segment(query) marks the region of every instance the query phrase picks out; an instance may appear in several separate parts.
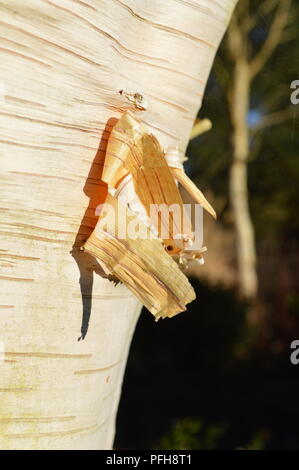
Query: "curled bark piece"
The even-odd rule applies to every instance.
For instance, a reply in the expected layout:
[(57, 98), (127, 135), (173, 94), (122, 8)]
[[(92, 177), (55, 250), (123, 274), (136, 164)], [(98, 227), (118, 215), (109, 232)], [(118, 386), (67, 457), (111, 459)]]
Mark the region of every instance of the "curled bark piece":
[[(112, 195), (108, 194), (95, 229), (84, 245), (84, 249), (104, 263), (110, 271), (132, 291), (155, 317), (156, 319), (174, 316), (186, 309), (186, 304), (195, 299), (195, 293), (186, 276), (182, 273), (174, 260), (167, 254), (160, 241), (156, 239), (150, 239), (150, 230), (138, 219), (134, 213), (124, 206)], [(135, 237), (128, 231), (134, 224), (138, 225), (139, 231), (144, 237)], [(118, 221), (120, 217), (125, 231), (120, 235)]]
[(184, 171), (178, 168), (171, 167), (171, 170), (173, 174), (177, 181), (181, 184), (197, 203), (201, 204), (216, 220), (217, 215), (215, 211), (211, 205), (207, 200), (203, 194), (191, 180), (185, 173)]
[[(109, 138), (104, 165), (102, 179), (111, 186), (117, 188), (126, 177), (131, 174), (136, 194), (141, 204), (162, 238), (170, 253), (177, 253), (184, 248), (186, 241), (193, 238), (191, 221), (184, 208), (183, 202), (177, 186), (162, 149), (158, 141), (153, 135), (149, 134), (147, 130), (135, 117), (132, 113), (126, 112), (120, 119), (114, 127)], [(173, 210), (169, 217), (169, 208)], [(162, 211), (167, 208), (167, 215)]]
[(171, 170), (174, 177), (186, 190), (197, 203), (203, 206), (204, 209), (208, 211), (216, 219), (216, 213), (203, 194), (186, 174), (184, 170), (181, 157), (179, 151), (177, 147), (169, 147), (166, 152), (165, 157)]

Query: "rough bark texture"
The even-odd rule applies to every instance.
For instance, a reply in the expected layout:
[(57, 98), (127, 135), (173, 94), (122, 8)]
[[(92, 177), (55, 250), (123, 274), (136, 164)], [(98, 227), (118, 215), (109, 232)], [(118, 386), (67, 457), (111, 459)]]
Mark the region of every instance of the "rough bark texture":
[[(148, 110), (139, 115), (164, 146), (179, 144), (184, 151), (203, 93), (214, 55), (227, 25), (236, 0), (26, 0), (0, 1), (0, 33), (1, 39), (0, 82), (5, 93), (0, 112), (0, 144), (2, 176), (1, 187), (1, 262), (0, 337), (5, 349), (4, 361), (0, 362), (0, 449), (103, 449), (112, 447), (115, 418), (129, 345), (140, 310), (140, 303), (121, 285), (116, 287), (105, 278), (95, 260), (77, 249), (95, 227), (94, 209), (105, 197), (106, 187), (99, 182), (107, 137), (113, 117), (119, 118), (127, 105), (117, 91), (142, 92), (149, 103)], [(76, 341), (81, 334), (86, 339)]]

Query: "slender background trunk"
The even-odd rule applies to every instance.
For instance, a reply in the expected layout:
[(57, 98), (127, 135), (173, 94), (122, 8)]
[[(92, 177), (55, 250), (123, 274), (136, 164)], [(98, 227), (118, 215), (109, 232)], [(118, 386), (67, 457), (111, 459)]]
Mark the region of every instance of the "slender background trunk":
[(0, 338), (5, 350), (4, 360), (0, 364), (0, 449), (103, 449), (112, 447), (115, 418), (129, 345), (140, 310), (140, 304), (123, 285), (115, 286), (105, 279), (97, 262), (77, 249), (91, 232), (96, 222), (94, 208), (105, 199), (106, 189), (100, 181), (104, 153), (113, 118), (119, 118), (127, 106), (118, 90), (142, 93), (148, 102), (148, 110), (139, 116), (164, 146), (179, 145), (184, 152), (202, 97), (214, 56), (227, 25), (236, 0), (141, 0), (27, 0), (0, 1), (0, 28), (1, 42), (0, 81), (5, 95), (1, 101), (0, 121), (1, 187), (1, 259)]
[[(233, 67), (233, 77), (227, 75), (226, 86), (228, 93), (229, 105), (232, 125), (233, 129), (232, 133), (233, 155), (230, 171), (230, 199), (236, 232), (239, 285), (239, 289), (241, 296), (254, 299), (257, 295), (258, 287), (258, 281), (256, 267), (256, 250), (254, 228), (250, 212), (250, 205), (248, 189), (248, 162), (252, 149), (250, 149), (250, 141), (256, 137), (257, 132), (270, 126), (281, 124), (291, 118), (291, 107), (277, 111), (268, 110), (270, 103), (258, 106), (265, 111), (255, 125), (249, 126), (248, 120), (249, 116), (251, 92), (254, 80), (263, 69), (281, 42), (290, 39), (288, 28), (296, 16), (295, 11), (291, 14), (292, 0), (263, 0), (254, 5), (248, 0), (241, 0), (228, 30), (227, 39), (227, 48)], [(261, 17), (267, 25), (265, 37), (256, 52), (254, 45), (254, 33), (261, 25)], [(272, 90), (272, 98), (271, 102), (275, 103), (277, 91)]]
[(247, 183), (247, 165), (249, 154), (249, 131), (247, 122), (249, 110), (250, 82), (249, 70), (247, 61), (240, 57), (235, 64), (233, 80), (233, 89), (230, 106), (233, 126), (233, 159), (230, 170), (230, 198), (233, 211), (236, 230), (238, 267), (240, 276), (239, 283), (241, 294), (245, 297), (251, 298), (257, 295), (256, 252), (255, 247), (254, 230), (250, 214)]

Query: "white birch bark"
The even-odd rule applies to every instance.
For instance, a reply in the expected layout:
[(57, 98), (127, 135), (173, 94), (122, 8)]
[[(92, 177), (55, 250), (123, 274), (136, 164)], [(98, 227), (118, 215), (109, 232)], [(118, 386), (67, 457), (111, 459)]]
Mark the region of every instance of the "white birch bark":
[[(236, 0), (25, 0), (0, 1), (0, 88), (3, 92), (0, 105), (1, 205), (1, 250), (0, 337), (5, 349), (4, 360), (0, 362), (0, 449), (111, 449), (114, 436), (114, 423), (129, 346), (141, 305), (123, 285), (115, 286), (101, 276), (96, 261), (74, 248), (71, 256), (72, 245), (79, 246), (95, 226), (94, 208), (104, 197), (105, 189), (99, 182), (107, 135), (104, 131), (109, 118), (122, 116), (125, 102), (117, 91), (142, 92), (149, 103), (148, 110), (139, 116), (165, 147), (179, 144), (184, 151), (204, 90), (215, 53), (226, 28)], [(82, 292), (84, 303), (84, 329), (90, 312), (89, 327), (84, 340), (79, 341), (82, 318)]]

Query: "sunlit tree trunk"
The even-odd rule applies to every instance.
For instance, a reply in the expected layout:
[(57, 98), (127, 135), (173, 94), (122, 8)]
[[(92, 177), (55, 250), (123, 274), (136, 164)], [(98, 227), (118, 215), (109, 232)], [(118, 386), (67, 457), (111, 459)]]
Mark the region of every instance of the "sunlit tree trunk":
[(230, 192), (230, 199), (234, 215), (234, 221), (236, 229), (236, 233), (240, 291), (243, 297), (251, 298), (255, 296), (257, 291), (256, 257), (254, 231), (250, 213), (247, 183), (247, 165), (249, 154), (249, 131), (247, 121), (249, 109), (250, 83), (250, 78), (248, 64), (241, 56), (236, 60), (232, 84), (232, 91), (230, 103), (230, 107), (233, 126), (233, 133), (232, 137), (233, 149), (233, 158), (230, 169), (230, 180), (229, 184)]
[[(291, 7), (296, 3), (291, 0), (262, 0), (252, 7), (250, 0), (243, 0), (239, 5), (228, 30), (227, 42), (229, 57), (233, 64), (233, 76), (229, 78), (227, 86), (230, 112), (233, 131), (232, 135), (233, 155), (230, 171), (230, 199), (236, 231), (239, 284), (239, 289), (241, 296), (252, 299), (257, 296), (258, 282), (256, 267), (256, 250), (254, 229), (249, 206), (248, 180), (247, 176), (250, 151), (250, 142), (251, 136), (248, 121), (248, 117), (250, 102), (250, 97), (254, 79), (263, 69), (282, 40), (287, 39), (287, 28), (288, 24), (296, 21), (295, 11), (291, 13)], [(253, 130), (256, 132), (269, 126), (278, 125), (289, 119), (291, 115), (289, 107), (284, 110), (268, 111), (265, 105), (266, 112)], [(265, 25), (269, 21), (267, 32), (263, 41), (257, 52), (252, 53), (251, 39), (254, 35), (254, 31), (260, 23), (261, 18), (265, 18)]]
[(97, 262), (78, 248), (95, 227), (94, 208), (105, 199), (106, 189), (100, 180), (103, 157), (113, 118), (119, 118), (128, 105), (118, 90), (142, 93), (148, 102), (148, 110), (138, 115), (165, 147), (179, 145), (183, 153), (198, 110), (215, 53), (226, 28), (236, 0), (49, 0), (0, 0), (0, 28), (1, 42), (0, 79), (2, 92), (0, 119), (1, 187), (1, 262), (0, 337), (5, 353), (0, 365), (0, 449), (111, 449), (114, 436), (114, 424), (129, 346), (141, 305), (123, 285), (116, 286), (106, 279)]

